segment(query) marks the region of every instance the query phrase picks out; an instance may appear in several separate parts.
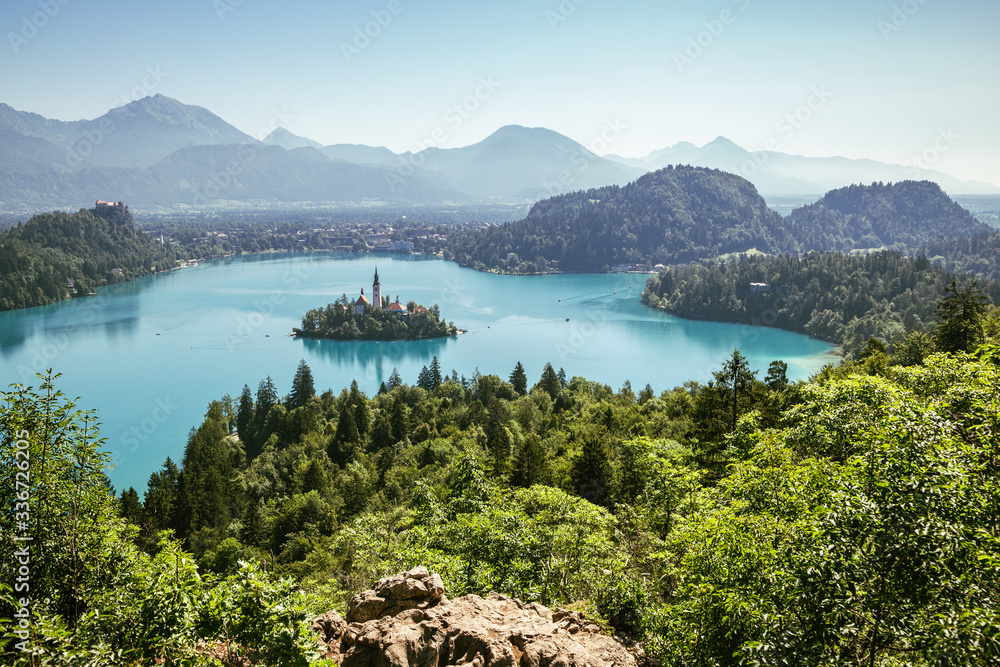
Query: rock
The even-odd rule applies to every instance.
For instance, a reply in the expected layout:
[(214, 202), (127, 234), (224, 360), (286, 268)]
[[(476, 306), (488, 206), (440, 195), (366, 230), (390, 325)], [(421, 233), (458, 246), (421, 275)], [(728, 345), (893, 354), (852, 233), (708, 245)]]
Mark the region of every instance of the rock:
[(347, 624), (341, 616), (335, 611), (329, 611), (313, 619), (311, 626), (312, 630), (317, 632), (320, 636), (322, 642), (329, 645), (334, 644), (339, 644), (341, 638), (348, 628)]
[(348, 623), (361, 623), (387, 616), (394, 616), (401, 612), (412, 609), (424, 609), (442, 602), (444, 591), (442, 582), (438, 574), (431, 575), (425, 567), (420, 566), (409, 571), (379, 580), (373, 589), (354, 597), (349, 603), (347, 617)]
[[(342, 667), (425, 667), (448, 665), (469, 667), (637, 667), (636, 659), (617, 639), (601, 634), (598, 627), (575, 612), (551, 609), (537, 603), (527, 604), (494, 592), (484, 598), (471, 594), (451, 601), (445, 597), (440, 578), (422, 567), (378, 581), (374, 589), (357, 596), (351, 601), (347, 626), (338, 625), (339, 616), (326, 614), (316, 619), (313, 626), (320, 629), (331, 650), (328, 656), (338, 660)], [(335, 632), (340, 632), (338, 644)]]

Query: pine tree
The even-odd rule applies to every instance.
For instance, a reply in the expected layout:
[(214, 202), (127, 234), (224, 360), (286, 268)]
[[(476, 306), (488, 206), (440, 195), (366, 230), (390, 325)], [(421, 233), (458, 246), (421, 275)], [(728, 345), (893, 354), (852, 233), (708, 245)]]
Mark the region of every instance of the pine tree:
[(367, 436), (371, 427), (371, 414), (368, 403), (368, 399), (359, 389), (355, 379), (351, 385), (350, 398), (351, 408), (353, 412), (354, 421), (360, 438)]
[(556, 399), (560, 394), (562, 389), (562, 385), (556, 372), (550, 363), (546, 363), (541, 377), (536, 386), (550, 395), (551, 399)]
[(303, 407), (315, 393), (313, 377), (310, 369), (303, 358), (299, 364), (293, 380), (292, 388), (289, 397), (289, 409)]
[(409, 432), (410, 408), (401, 400), (398, 399), (393, 402), (390, 414), (390, 422), (392, 429), (392, 436), (395, 442), (401, 441), (408, 438)]
[(584, 441), (580, 455), (574, 461), (572, 471), (572, 481), (579, 495), (592, 503), (601, 505), (606, 503), (609, 497), (609, 489), (611, 478), (611, 469), (609, 449), (603, 438), (596, 436), (588, 436)]
[(237, 432), (238, 436), (245, 446), (252, 440), (252, 425), (254, 417), (254, 402), (252, 392), (248, 385), (245, 384), (241, 393), (238, 405), (236, 422)]
[(560, 387), (564, 389), (567, 385), (567, 376), (565, 370), (561, 367), (557, 373), (557, 377), (559, 381)]
[[(355, 443), (359, 440), (359, 434), (352, 407), (349, 403), (345, 403), (342, 407), (339, 415), (336, 434), (337, 441), (343, 445)], [(337, 461), (342, 465), (345, 461), (341, 462)]]
[(548, 459), (546, 450), (539, 440), (538, 436), (534, 434), (529, 434), (518, 452), (515, 462), (511, 480), (513, 484), (527, 488), (533, 485), (546, 483), (548, 474)]
[(527, 378), (525, 370), (520, 361), (518, 361), (515, 366), (509, 377), (510, 384), (513, 386), (518, 395), (527, 395)]
[(221, 404), (213, 400), (203, 423), (189, 438), (185, 451), (178, 487), (178, 510), (180, 536), (186, 537), (201, 528), (220, 528), (228, 525), (235, 495), (233, 460), (231, 449), (226, 439), (227, 431), (224, 425)]
[(145, 512), (139, 500), (138, 494), (134, 488), (130, 486), (127, 490), (123, 491), (119, 500), (119, 512), (120, 516), (137, 526), (142, 527), (145, 522)]
[(256, 408), (258, 412), (262, 412), (265, 416), (277, 402), (277, 393), (276, 388), (271, 377), (269, 375), (259, 383), (258, 389), (256, 395)]
[(417, 378), (417, 386), (426, 390), (431, 390), (434, 388), (433, 383), (433, 378), (431, 372), (427, 366), (423, 366)]
[(175, 511), (178, 488), (179, 468), (168, 456), (159, 470), (151, 474), (147, 484), (147, 489), (144, 495), (143, 503), (146, 516), (150, 523), (151, 530), (155, 532), (163, 529), (176, 528)]
[(371, 442), (370, 446), (373, 451), (379, 451), (394, 443), (392, 425), (389, 418), (383, 410), (375, 419), (372, 431)]
[(254, 459), (261, 451), (270, 434), (267, 429), (267, 420), (272, 408), (277, 404), (278, 400), (276, 388), (271, 377), (268, 376), (260, 382), (257, 390), (252, 428), (253, 435), (250, 442), (245, 444), (248, 459)]
[(441, 384), (443, 380), (440, 365), (438, 358), (434, 356), (431, 363), (430, 370), (432, 389), (438, 388)]
[(937, 304), (936, 313), (939, 323), (935, 332), (935, 342), (940, 350), (946, 352), (973, 352), (983, 339), (983, 320), (988, 300), (975, 281), (963, 289), (959, 289), (956, 281), (952, 281), (945, 291), (947, 295)]
[(260, 501), (251, 498), (242, 516), (242, 528), (239, 535), (240, 541), (247, 545), (259, 547), (263, 545), (266, 535), (264, 519)]
[(718, 386), (728, 389), (732, 419), (731, 417), (730, 431), (735, 431), (741, 404), (745, 405), (749, 403), (750, 395), (756, 372), (750, 371), (748, 362), (738, 349), (734, 349), (732, 356), (724, 364), (722, 370), (714, 374)]
[(397, 368), (394, 367), (387, 383), (387, 387), (389, 391), (403, 385), (402, 380)]
[(782, 391), (787, 388), (788, 382), (787, 373), (788, 363), (779, 360), (771, 362), (768, 369), (768, 373), (764, 381), (771, 391)]

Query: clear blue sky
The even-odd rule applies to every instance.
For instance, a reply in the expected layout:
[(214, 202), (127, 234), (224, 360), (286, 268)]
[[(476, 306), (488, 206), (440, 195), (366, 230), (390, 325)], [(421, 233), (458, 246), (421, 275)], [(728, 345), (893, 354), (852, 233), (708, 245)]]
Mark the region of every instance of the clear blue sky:
[[(843, 0), (835, 3), (780, 0), (508, 0), (501, 2), (434, 0), (290, 0), (6, 0), (1, 4), (0, 102), (62, 120), (96, 117), (133, 95), (160, 93), (210, 110), (255, 137), (276, 124), (323, 143), (362, 143), (409, 151), (436, 134), (442, 146), (467, 146), (507, 124), (548, 127), (602, 151), (637, 157), (681, 140), (702, 144), (722, 134), (750, 150), (764, 147), (770, 139), (779, 150), (806, 155), (864, 157), (905, 164), (915, 156), (932, 157), (932, 167), (963, 178), (1000, 182), (1000, 41), (996, 36), (1000, 6), (995, 0)], [(161, 82), (148, 76), (147, 68), (161, 72)], [(355, 40), (366, 27), (374, 38)], [(593, 144), (603, 133), (611, 142)], [(604, 131), (610, 121), (620, 129)]]

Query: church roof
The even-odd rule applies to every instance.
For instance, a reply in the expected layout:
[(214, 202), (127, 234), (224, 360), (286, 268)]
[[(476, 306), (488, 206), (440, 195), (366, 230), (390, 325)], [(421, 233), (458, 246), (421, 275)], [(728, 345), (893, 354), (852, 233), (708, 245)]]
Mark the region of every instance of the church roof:
[(398, 312), (402, 312), (404, 309), (402, 305), (397, 302), (393, 302), (395, 303), (391, 303), (387, 306), (387, 310)]
[(354, 305), (369, 305), (370, 303), (366, 296), (362, 293), (354, 303)]

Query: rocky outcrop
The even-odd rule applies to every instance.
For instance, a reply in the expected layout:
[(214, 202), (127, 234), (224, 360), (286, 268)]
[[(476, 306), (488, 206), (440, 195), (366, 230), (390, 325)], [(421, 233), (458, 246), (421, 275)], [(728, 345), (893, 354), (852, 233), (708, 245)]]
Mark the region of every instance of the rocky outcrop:
[(384, 617), (397, 615), (401, 612), (413, 609), (425, 609), (447, 601), (444, 597), (444, 587), (439, 575), (429, 573), (426, 568), (419, 566), (412, 570), (394, 576), (379, 580), (373, 590), (365, 591), (351, 600), (347, 615), (347, 623), (362, 623)]
[(328, 655), (345, 667), (435, 667), (446, 665), (479, 667), (636, 667), (637, 660), (617, 639), (600, 633), (599, 628), (575, 612), (548, 608), (537, 603), (527, 604), (493, 592), (485, 598), (470, 594), (449, 602), (444, 596), (440, 578), (422, 567), (378, 581), (374, 589), (357, 596), (350, 602), (346, 624), (332, 611), (313, 621), (328, 649)]

